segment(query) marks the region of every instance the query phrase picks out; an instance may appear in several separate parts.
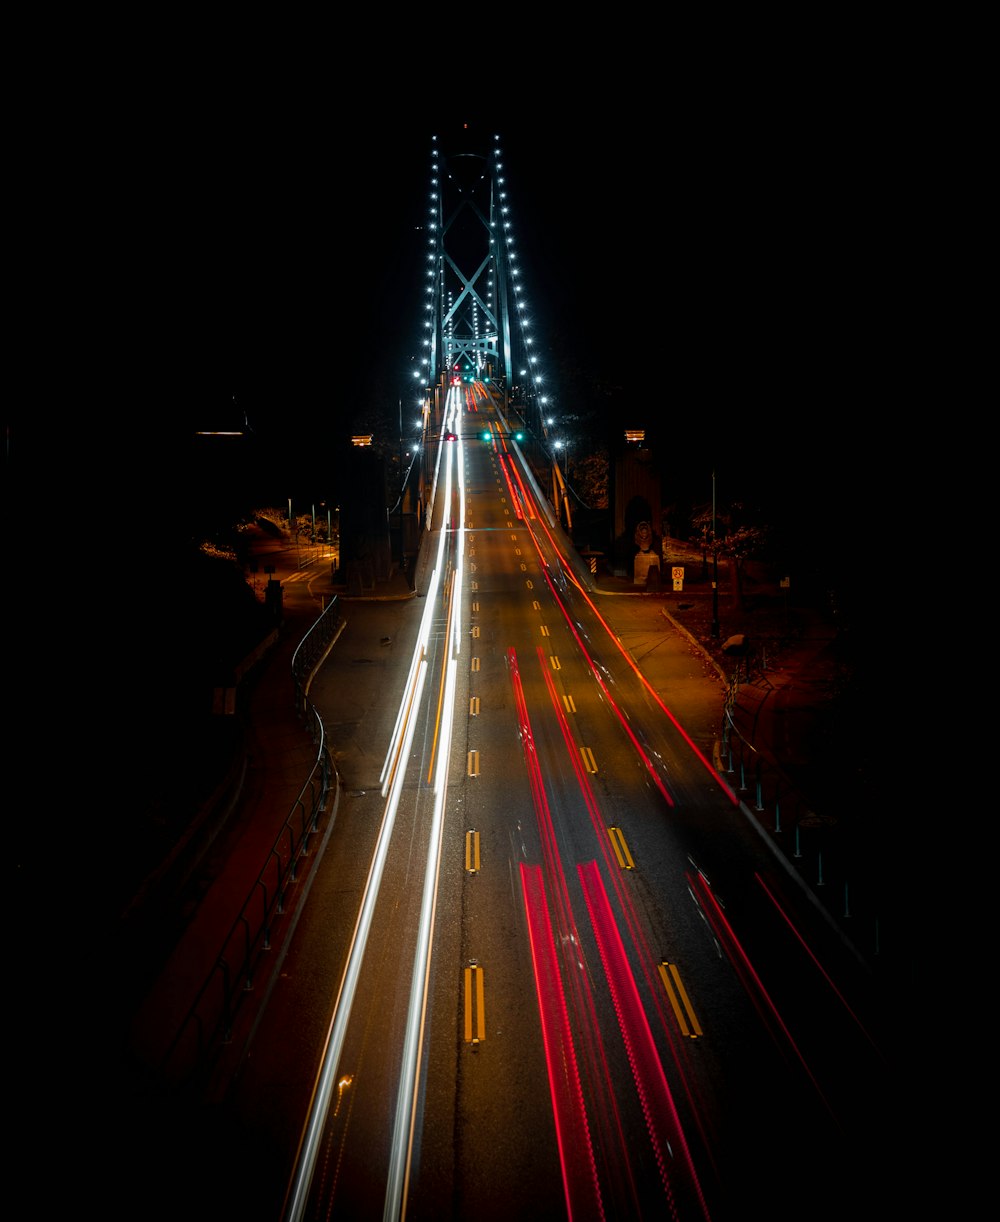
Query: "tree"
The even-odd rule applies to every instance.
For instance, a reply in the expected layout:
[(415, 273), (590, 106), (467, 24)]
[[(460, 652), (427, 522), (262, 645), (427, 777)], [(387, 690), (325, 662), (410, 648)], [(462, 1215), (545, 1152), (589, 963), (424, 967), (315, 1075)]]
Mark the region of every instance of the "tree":
[(608, 510), (609, 461), (607, 447), (602, 443), (598, 443), (595, 448), (575, 460), (573, 468), (573, 481), (578, 498), (590, 509)]
[(714, 514), (711, 505), (698, 506), (691, 516), (692, 531), (702, 540), (703, 570), (707, 574), (709, 552), (714, 552), (716, 558), (727, 558), (734, 605), (741, 613), (745, 611), (744, 594), (744, 577), (746, 562), (766, 554), (771, 534), (770, 528), (766, 524), (751, 520), (760, 514), (742, 502), (735, 502), (722, 508), (716, 507)]
[(743, 525), (726, 535), (719, 545), (719, 554), (728, 557), (732, 589), (735, 607), (741, 612), (745, 611), (744, 598), (744, 574), (746, 561), (760, 556), (766, 549), (768, 538), (768, 528), (763, 526)]
[(711, 503), (693, 507), (690, 519), (690, 526), (693, 536), (700, 540), (702, 555), (702, 579), (708, 579), (708, 555), (718, 523), (714, 520)]

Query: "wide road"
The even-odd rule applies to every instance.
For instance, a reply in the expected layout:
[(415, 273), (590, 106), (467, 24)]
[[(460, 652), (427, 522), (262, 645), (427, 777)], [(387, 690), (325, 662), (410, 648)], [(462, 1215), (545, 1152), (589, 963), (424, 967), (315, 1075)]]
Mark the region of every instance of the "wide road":
[[(243, 1089), (247, 1106), (273, 1106), (294, 1133), (282, 1202), (260, 1198), (262, 1218), (744, 1218), (840, 1218), (897, 1190), (887, 1169), (885, 1134), (900, 1125), (887, 1026), (868, 974), (756, 832), (706, 750), (648, 688), (578, 579), (497, 407), (479, 387), (452, 391), (441, 441), (424, 549), (431, 548), (423, 604), (395, 622), (382, 706), (353, 748), (352, 773), (369, 777), (344, 803), (287, 958), (284, 977), (297, 980), (295, 1013), (280, 983), (261, 1022)], [(312, 694), (332, 736), (349, 739), (351, 692), (334, 693), (324, 708), (321, 683)]]

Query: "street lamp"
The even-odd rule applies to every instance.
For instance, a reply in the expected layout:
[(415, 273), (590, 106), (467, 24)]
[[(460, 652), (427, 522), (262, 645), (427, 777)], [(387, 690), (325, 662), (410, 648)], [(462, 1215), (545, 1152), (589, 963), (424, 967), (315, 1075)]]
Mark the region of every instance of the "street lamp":
[[(292, 498), (288, 497), (288, 522), (290, 536), (293, 528), (292, 507)], [(296, 555), (296, 568), (300, 568), (299, 558), (298, 529), (296, 524), (294, 531)]]
[(720, 635), (720, 629), (718, 611), (718, 575), (716, 527), (716, 477), (713, 469), (712, 478), (712, 533), (713, 555), (712, 600), (712, 617), (711, 634), (714, 639), (718, 639)]

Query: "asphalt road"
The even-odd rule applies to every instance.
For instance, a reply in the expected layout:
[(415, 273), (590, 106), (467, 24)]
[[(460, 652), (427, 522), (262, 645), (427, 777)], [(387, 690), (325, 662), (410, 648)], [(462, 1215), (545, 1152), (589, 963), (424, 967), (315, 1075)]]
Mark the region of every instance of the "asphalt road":
[[(232, 1179), (216, 1175), (219, 1165), (241, 1164), (252, 1153), (255, 1184), (279, 1184), (294, 1154), (295, 1129), (284, 1117), (297, 1114), (314, 1070), (310, 1051), (322, 1045), (326, 1009), (314, 1000), (324, 989), (297, 991), (297, 980), (307, 986), (316, 970), (290, 950), (282, 963), (258, 1029), (251, 1018), (228, 1050), (219, 1076), (220, 1093), (200, 1109), (193, 1125), (190, 1112), (174, 1113), (174, 1100), (153, 1088), (142, 1103), (156, 1102), (158, 1139), (189, 1167), (202, 1185), (216, 1183), (221, 1199), (235, 1200)], [(424, 573), (417, 570), (417, 598), (397, 573), (368, 592), (369, 598), (342, 601), (344, 624), (332, 651), (317, 675), (309, 696), (324, 713), (341, 780), (337, 819), (340, 830), (359, 829), (345, 838), (358, 852), (326, 861), (342, 875), (364, 860), (363, 845), (381, 816), (378, 776), (394, 710), (383, 699), (416, 628)], [(710, 758), (720, 739), (720, 707), (726, 688), (715, 666), (691, 637), (664, 617), (661, 600), (605, 590), (594, 596), (597, 604), (656, 691), (664, 697), (688, 732)], [(248, 872), (274, 828), (263, 833), (259, 814), (243, 813), (231, 823), (199, 871), (201, 895), (187, 908), (185, 933), (141, 1009), (154, 1031), (172, 1007), (183, 1007), (182, 974), (189, 989), (195, 985), (237, 898), (248, 894)], [(255, 783), (247, 790), (272, 807), (270, 821), (287, 813), (289, 795), (309, 765), (302, 753), (301, 730), (288, 715), (286, 680), (290, 639), (285, 637), (254, 684), (250, 768)], [(289, 627), (304, 622), (329, 600), (328, 571), (295, 568), (283, 581)], [(339, 927), (343, 922), (334, 891), (308, 905), (302, 925)], [(154, 1178), (162, 1160), (144, 1139), (142, 1156), (137, 1151), (133, 1183)], [(179, 1128), (187, 1134), (178, 1152), (176, 1142)], [(272, 1217), (273, 1202), (257, 1216)], [(748, 807), (748, 823), (761, 822)], [(240, 879), (233, 862), (244, 860)], [(170, 1008), (154, 999), (170, 998)], [(280, 999), (295, 998), (286, 1009)]]

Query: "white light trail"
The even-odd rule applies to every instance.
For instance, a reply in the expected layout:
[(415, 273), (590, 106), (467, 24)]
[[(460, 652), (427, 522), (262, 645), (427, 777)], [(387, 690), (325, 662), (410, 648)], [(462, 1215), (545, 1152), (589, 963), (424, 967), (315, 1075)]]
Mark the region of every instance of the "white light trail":
[[(450, 622), (443, 639), (455, 641), (455, 652), (446, 661), (444, 691), (441, 706), (440, 747), (435, 770), (432, 827), (429, 839), (417, 939), (415, 948), (398, 1096), (393, 1129), (389, 1179), (383, 1214), (384, 1222), (393, 1222), (403, 1216), (417, 1122), (417, 1105), (423, 1037), (429, 993), (431, 952), (441, 858), (448, 775), (451, 751), (461, 622), (462, 550), (459, 546), (450, 595), (446, 600)], [(464, 497), (460, 502), (458, 538), (464, 538)], [(460, 452), (456, 446), (456, 463), (461, 469)]]
[[(333, 1017), (322, 1059), (322, 1069), (297, 1163), (290, 1204), (285, 1216), (289, 1222), (300, 1222), (308, 1199), (314, 1165), (334, 1088), (341, 1053), (377, 899), (405, 774), (404, 770), (397, 772), (383, 818), (373, 859), (365, 887), (362, 905), (351, 942), (348, 960), (334, 1007)], [(404, 754), (409, 752), (416, 720), (410, 717), (405, 738)], [(426, 671), (426, 662), (422, 662), (418, 670), (417, 697), (418, 702)]]
[[(462, 588), (464, 521), (464, 481), (461, 476), (460, 445), (440, 445), (434, 482), (435, 488), (444, 454), (444, 519), (438, 533), (437, 554), (403, 695), (380, 779), (387, 803), (326, 1042), (321, 1069), (300, 1148), (285, 1216), (286, 1222), (301, 1222), (307, 1205), (313, 1170), (338, 1076), (339, 1065), (406, 774), (406, 764), (411, 752), (428, 669), (427, 649), (449, 544), (453, 554), (445, 642), (451, 642), (454, 652), (445, 663), (440, 740), (433, 790), (434, 804), (411, 985), (385, 1205), (385, 1218), (398, 1218), (409, 1174), (415, 1128), (421, 1050), (429, 988), (429, 973), (453, 726), (457, 663), (461, 637), (461, 603), (453, 592)], [(459, 529), (452, 529), (450, 512), (452, 489), (452, 453), (459, 471)], [(454, 389), (449, 396), (448, 419), (457, 412), (460, 400)]]

